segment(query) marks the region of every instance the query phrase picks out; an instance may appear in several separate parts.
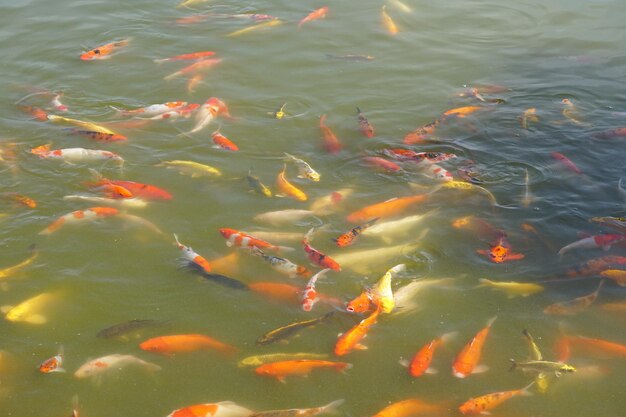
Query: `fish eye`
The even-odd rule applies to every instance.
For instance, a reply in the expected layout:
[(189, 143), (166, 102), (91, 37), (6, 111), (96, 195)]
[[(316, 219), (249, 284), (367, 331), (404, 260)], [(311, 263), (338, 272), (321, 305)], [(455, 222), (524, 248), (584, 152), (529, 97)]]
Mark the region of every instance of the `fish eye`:
[(100, 54), (101, 53), (99, 49), (95, 49), (94, 51), (93, 49), (94, 54)]

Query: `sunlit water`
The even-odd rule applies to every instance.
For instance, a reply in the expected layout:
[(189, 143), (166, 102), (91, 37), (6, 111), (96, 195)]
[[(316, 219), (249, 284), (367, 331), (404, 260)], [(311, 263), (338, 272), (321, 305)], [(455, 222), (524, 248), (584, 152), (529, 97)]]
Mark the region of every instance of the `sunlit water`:
[[(412, 397), (443, 405), (451, 417), (469, 397), (524, 387), (533, 376), (509, 371), (509, 358), (526, 359), (528, 352), (520, 331), (530, 329), (549, 360), (556, 358), (552, 348), (561, 331), (625, 343), (624, 317), (599, 309), (600, 304), (623, 299), (623, 289), (608, 281), (595, 304), (578, 315), (562, 318), (543, 314), (546, 305), (588, 294), (597, 287), (599, 277), (546, 284), (546, 291), (532, 297), (507, 299), (503, 293), (475, 288), (479, 278), (536, 282), (548, 280), (580, 263), (605, 254), (624, 255), (623, 245), (606, 253), (593, 249), (572, 252), (559, 259), (556, 250), (586, 235), (610, 231), (587, 222), (593, 216), (625, 215), (625, 201), (616, 188), (620, 177), (626, 177), (625, 139), (594, 140), (593, 133), (626, 125), (624, 82), (625, 9), (621, 1), (405, 1), (415, 11), (408, 15), (390, 3), (386, 7), (400, 31), (391, 37), (381, 24), (381, 1), (329, 3), (328, 17), (297, 27), (297, 21), (325, 3), (276, 1), (199, 4), (196, 10), (177, 8), (174, 1), (13, 1), (0, 4), (3, 67), (0, 108), (3, 142), (18, 143), (17, 171), (2, 165), (2, 191), (23, 193), (39, 202), (32, 210), (2, 199), (2, 268), (24, 260), (33, 242), (41, 253), (34, 263), (4, 281), (1, 304), (11, 306), (42, 292), (54, 292), (57, 302), (45, 311), (45, 325), (0, 321), (0, 414), (10, 416), (68, 416), (76, 394), (83, 416), (163, 416), (185, 405), (230, 400), (255, 410), (314, 407), (343, 397), (341, 412), (348, 416), (371, 416), (390, 403)], [(315, 235), (312, 246), (330, 254), (411, 243), (427, 232), (417, 247), (359, 271), (349, 268), (320, 280), (317, 290), (347, 301), (397, 263), (406, 262), (409, 271), (393, 283), (394, 290), (418, 278), (457, 278), (452, 284), (431, 287), (419, 294), (420, 311), (396, 317), (383, 315), (366, 340), (369, 350), (353, 352), (341, 359), (355, 365), (344, 374), (320, 371), (282, 384), (235, 365), (248, 355), (278, 352), (331, 353), (337, 336), (361, 319), (347, 315), (306, 330), (287, 344), (256, 346), (254, 340), (271, 329), (329, 311), (330, 307), (319, 303), (311, 314), (255, 294), (215, 285), (180, 267), (172, 233), (209, 260), (231, 253), (217, 229), (278, 230), (251, 220), (258, 212), (310, 206), (287, 198), (266, 199), (250, 191), (245, 179), (249, 169), (273, 188), (285, 151), (304, 159), (323, 175), (319, 184), (296, 179), (294, 166), (288, 166), (288, 177), (314, 200), (344, 187), (355, 189), (339, 212), (319, 218), (327, 227)], [(437, 210), (410, 235), (387, 244), (375, 238), (361, 238), (352, 249), (336, 249), (330, 239), (355, 226), (344, 221), (347, 213), (369, 204), (414, 193), (408, 181), (429, 188), (436, 183), (409, 166), (406, 174), (383, 174), (363, 165), (360, 158), (388, 147), (403, 147), (403, 135), (439, 117), (445, 110), (466, 105), (484, 105), (488, 110), (442, 124), (431, 141), (414, 149), (457, 153), (458, 158), (441, 164), (458, 178), (457, 167), (472, 159), (485, 186), (499, 201), (494, 208), (484, 196), (441, 190), (426, 203), (408, 210), (407, 215)], [(69, 117), (103, 123), (117, 119), (111, 106), (130, 108), (175, 100), (203, 103), (211, 95), (225, 100), (235, 120), (220, 120), (192, 137), (176, 136), (192, 128), (193, 119), (117, 129), (130, 140), (106, 145), (68, 134), (65, 126), (35, 121), (13, 104), (36, 88), (64, 92)], [(600, 376), (564, 375), (543, 395), (513, 399), (494, 410), (494, 416), (624, 416), (624, 358), (573, 357), (572, 364), (607, 369)], [(164, 234), (110, 219), (41, 236), (37, 233), (64, 213), (91, 206), (61, 199), (67, 194), (86, 194), (91, 167), (107, 176), (155, 184), (173, 193), (174, 199), (131, 211), (157, 225)], [(202, 332), (239, 348), (232, 358), (209, 351), (165, 357), (142, 351), (137, 344), (150, 336)], [(495, 265), (475, 251), (488, 248), (489, 239), (450, 227), (453, 220), (468, 215), (479, 217), (506, 231), (514, 251), (525, 254), (525, 259)], [(48, 142), (55, 148), (82, 147), (115, 151), (127, 160), (122, 173), (112, 164), (66, 164), (36, 158), (28, 150)], [(498, 316), (481, 356), (490, 370), (463, 380), (452, 377), (449, 366), (458, 351), (492, 316)], [(152, 60), (200, 50), (214, 50), (223, 61), (209, 71), (194, 93), (187, 92), (187, 76), (164, 81), (163, 77), (185, 66), (184, 61), (157, 65)], [(77, 379), (72, 375), (84, 361), (113, 353), (131, 354), (163, 367), (153, 374), (135, 366), (109, 372), (99, 380)], [(435, 337), (454, 330), (460, 335), (434, 357), (438, 374), (412, 379), (398, 363)], [(282, 25), (230, 38), (225, 35), (254, 23), (244, 19), (209, 18), (193, 25), (175, 24), (176, 18), (206, 13), (268, 13), (285, 21)], [(234, 277), (244, 282), (289, 281), (258, 259), (241, 252)], [(100, 329), (135, 318), (167, 321), (126, 340), (96, 338)], [(219, 179), (191, 178), (155, 165), (175, 158), (213, 165), (224, 173)], [(83, 50), (128, 37), (131, 44), (108, 60), (84, 63), (77, 58)], [(322, 150), (318, 124), (321, 113), (346, 147), (336, 156)], [(468, 86), (501, 85), (506, 91), (483, 96), (505, 103), (486, 105), (475, 99), (458, 97)], [(63, 345), (67, 373), (40, 375), (36, 365), (57, 353)], [(239, 145), (241, 152), (231, 153), (213, 148), (210, 134), (221, 122), (221, 131)], [(355, 105), (361, 108), (377, 131), (371, 140), (358, 132)], [(576, 176), (549, 156), (556, 150), (569, 157), (584, 173)], [(527, 169), (535, 202), (526, 209), (520, 204)], [(562, 115), (564, 97), (576, 104), (581, 126)], [(519, 119), (527, 108), (536, 108), (539, 121), (522, 130)], [(277, 229), (304, 234), (317, 220), (309, 220)], [(298, 247), (288, 258), (309, 265), (297, 242), (276, 242)], [(332, 59), (326, 55), (373, 55), (370, 61)], [(547, 244), (519, 228), (522, 223), (533, 224)], [(270, 114), (286, 102), (287, 119), (277, 120)], [(46, 106), (45, 98), (35, 97), (29, 103)]]

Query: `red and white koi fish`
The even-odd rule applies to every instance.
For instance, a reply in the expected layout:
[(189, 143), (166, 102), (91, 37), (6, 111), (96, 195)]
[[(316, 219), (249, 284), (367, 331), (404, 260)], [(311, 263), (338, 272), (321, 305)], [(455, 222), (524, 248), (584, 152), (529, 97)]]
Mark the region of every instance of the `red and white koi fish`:
[(256, 247), (260, 249), (272, 250), (277, 252), (280, 251), (291, 251), (294, 249), (288, 247), (272, 245), (272, 244), (240, 231), (228, 228), (222, 228), (218, 230), (222, 236), (227, 240), (226, 244), (230, 247), (240, 247), (249, 248)]
[(144, 107), (136, 109), (130, 110), (121, 110), (114, 107), (114, 109), (118, 111), (120, 116), (131, 116), (135, 115), (148, 116), (154, 116), (162, 114), (171, 111), (179, 110), (183, 108), (189, 104), (185, 101), (172, 101), (158, 104), (154, 104)]
[(211, 97), (197, 110), (196, 119), (196, 124), (193, 129), (183, 134), (186, 135), (200, 131), (211, 123), (214, 119), (223, 114), (226, 117), (231, 117), (224, 102), (215, 97)]
[(140, 365), (150, 371), (157, 371), (161, 369), (161, 367), (157, 365), (140, 359), (132, 355), (112, 354), (89, 361), (79, 367), (79, 368), (74, 374), (75, 377), (80, 378), (84, 378), (94, 376), (104, 372), (110, 369), (119, 369), (123, 366), (131, 364), (135, 364)]
[(558, 251), (558, 254), (562, 256), (565, 253), (574, 249), (578, 249), (601, 248), (604, 250), (608, 250), (614, 244), (626, 240), (626, 235), (618, 234), (602, 234), (584, 238), (565, 246)]
[(551, 154), (552, 158), (558, 161), (569, 170), (577, 174), (582, 174), (582, 172), (571, 160), (561, 153), (557, 152), (552, 152)]
[(190, 73), (195, 73), (203, 71), (207, 71), (214, 66), (220, 63), (223, 60), (220, 58), (209, 58), (200, 60), (164, 77), (163, 80), (169, 80), (179, 76), (184, 75)]
[(302, 28), (301, 27), (304, 23), (319, 19), (326, 17), (326, 16), (328, 12), (328, 8), (329, 7), (325, 6), (315, 10), (299, 21), (298, 25), (298, 29)]
[(46, 360), (39, 365), (38, 370), (42, 373), (65, 372), (67, 371), (62, 367), (63, 357), (63, 350), (64, 349), (60, 348), (59, 353), (56, 355)]
[(307, 312), (311, 310), (318, 300), (318, 294), (315, 287), (317, 280), (331, 270), (327, 268), (320, 271), (312, 277), (308, 282), (301, 296), (301, 301), (302, 309)]
[(223, 402), (190, 405), (183, 408), (177, 409), (171, 412), (167, 417), (246, 417), (251, 416), (253, 412), (231, 401), (221, 401)]
[(60, 100), (63, 95), (63, 93), (56, 93), (51, 101), (51, 104), (56, 111), (65, 112), (69, 110), (67, 106), (63, 104)]
[(80, 55), (80, 59), (84, 61), (96, 60), (107, 59), (111, 57), (113, 52), (119, 49), (128, 45), (131, 39), (124, 39), (124, 40), (108, 43), (106, 44), (88, 51)]
[(113, 216), (119, 213), (118, 209), (110, 207), (92, 207), (87, 209), (75, 211), (62, 216), (56, 220), (38, 234), (43, 235), (48, 235), (56, 231), (65, 224), (77, 224), (88, 221), (92, 221), (101, 218)]
[(322, 253), (309, 245), (309, 239), (312, 235), (314, 228), (311, 228), (305, 235), (302, 241), (303, 246), (305, 251), (308, 255), (309, 259), (314, 263), (325, 268), (329, 268), (336, 271), (340, 271), (341, 269), (340, 265), (336, 261), (330, 257)]
[(69, 163), (86, 162), (108, 160), (112, 160), (122, 165), (124, 161), (122, 157), (114, 153), (109, 151), (80, 148), (50, 149), (51, 145), (47, 144), (31, 149), (31, 153), (38, 156), (43, 159), (59, 159)]
[(200, 107), (200, 104), (194, 103), (190, 103), (185, 106), (179, 109), (167, 111), (144, 120), (166, 120), (170, 119), (172, 120), (180, 118), (189, 118), (192, 114), (194, 112)]
[(343, 146), (337, 137), (331, 129), (325, 123), (326, 115), (321, 115), (319, 125), (323, 135), (323, 146), (325, 150), (329, 153), (333, 154), (337, 153), (341, 150)]
[(367, 137), (370, 138), (374, 137), (375, 133), (373, 126), (371, 124), (363, 114), (359, 107), (356, 107), (357, 111), (357, 119), (358, 117), (359, 128), (362, 134)]
[(155, 59), (153, 62), (158, 63), (183, 60), (197, 60), (207, 58), (211, 56), (215, 55), (216, 52), (212, 51), (203, 51), (199, 52), (183, 54), (163, 59)]
[(211, 134), (213, 141), (216, 145), (216, 147), (227, 150), (232, 151), (237, 151), (239, 150), (238, 146), (229, 139), (223, 135), (218, 130)]
[(453, 181), (454, 179), (451, 173), (442, 167), (436, 164), (432, 163), (428, 163), (427, 165), (423, 165), (421, 172), (425, 175), (435, 180), (444, 182)]
[(494, 317), (488, 321), (486, 326), (475, 335), (470, 342), (469, 341), (457, 356), (452, 367), (453, 375), (459, 378), (464, 378), (473, 373), (483, 372), (489, 369), (485, 366), (479, 366), (478, 364), (480, 360), (482, 348), (489, 333), (491, 327), (497, 317)]
[(183, 257), (190, 265), (199, 269), (207, 273), (211, 273), (211, 267), (209, 262), (205, 258), (201, 256), (197, 253), (190, 247), (184, 245), (180, 243), (176, 234), (174, 234), (175, 242), (178, 248), (182, 251)]

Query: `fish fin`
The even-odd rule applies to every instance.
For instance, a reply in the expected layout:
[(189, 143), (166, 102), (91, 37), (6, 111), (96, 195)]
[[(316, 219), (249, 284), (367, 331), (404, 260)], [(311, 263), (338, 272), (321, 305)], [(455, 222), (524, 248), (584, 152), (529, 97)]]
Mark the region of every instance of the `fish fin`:
[(440, 338), (441, 342), (445, 344), (452, 340), (453, 339), (457, 336), (459, 332), (457, 331), (454, 331), (443, 334)]
[(340, 399), (332, 402), (322, 407), (327, 413), (338, 412), (337, 408), (342, 405), (345, 401), (344, 399)]
[(430, 367), (425, 370), (426, 375), (427, 374), (437, 374), (438, 372), (438, 370), (433, 368), (430, 368)]
[(286, 378), (283, 376), (278, 376), (276, 377), (278, 381), (284, 384), (286, 383)]
[(5, 314), (9, 312), (14, 306), (6, 305), (1, 307), (0, 306), (0, 311)]
[(366, 346), (361, 344), (357, 344), (353, 347), (356, 349), (361, 350), (366, 350), (369, 348)]
[(482, 365), (477, 365), (472, 372), (473, 374), (476, 373), (483, 373), (489, 370), (489, 367), (481, 364)]
[[(535, 384), (536, 381), (532, 381), (532, 382), (522, 389), (520, 395), (525, 396), (530, 396), (535, 395), (528, 389), (531, 387)], [(542, 373), (541, 373), (537, 375), (539, 376), (542, 375), (546, 376)]]
[(275, 246), (277, 247), (279, 252), (293, 252), (295, 249), (291, 247), (285, 246)]
[(473, 288), (480, 288), (490, 286), (490, 285), (492, 282), (492, 281), (482, 278), (480, 278), (478, 279), (479, 283), (476, 287)]
[[(483, 411), (478, 414), (485, 415), (490, 415), (492, 414), (488, 411)], [(463, 115), (462, 117), (464, 117)]]
[(486, 327), (491, 327), (496, 320), (497, 320), (497, 316), (495, 316), (491, 318), (487, 321)]
[(398, 363), (402, 366), (408, 368), (410, 364), (411, 363), (407, 360), (402, 358), (403, 359), (400, 359)]
[(59, 367), (55, 369), (50, 372), (56, 372), (63, 373), (68, 372), (63, 368)]
[(229, 241), (226, 241), (226, 245), (229, 247), (233, 247), (234, 243), (233, 245), (233, 242)]
[(514, 371), (517, 367), (517, 363), (514, 359), (510, 359), (511, 365), (510, 369), (509, 367), (509, 372), (510, 372)]
[(47, 318), (42, 315), (37, 314), (30, 316), (23, 321), (25, 321), (32, 324), (43, 324), (47, 322)]
[(484, 249), (480, 249), (475, 251), (478, 252), (476, 253), (483, 255), (489, 255), (489, 251)]

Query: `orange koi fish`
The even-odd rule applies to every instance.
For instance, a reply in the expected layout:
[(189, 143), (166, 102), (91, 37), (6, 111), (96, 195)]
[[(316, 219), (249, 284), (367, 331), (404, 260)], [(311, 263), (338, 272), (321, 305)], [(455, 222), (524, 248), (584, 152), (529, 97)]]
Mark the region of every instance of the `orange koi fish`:
[(372, 298), (370, 289), (365, 289), (359, 296), (347, 303), (346, 307), (346, 311), (353, 313), (363, 313), (369, 310), (373, 304), (372, 303)]
[(325, 18), (328, 12), (328, 7), (324, 6), (312, 12), (298, 22), (298, 28), (299, 30), (304, 23), (323, 18)]
[(486, 221), (480, 218), (473, 216), (467, 216), (458, 218), (452, 222), (452, 226), (457, 229), (466, 230), (470, 231), (485, 239), (494, 240), (499, 238), (505, 233), (501, 230), (496, 228)]
[(410, 145), (422, 142), (435, 132), (435, 129), (439, 123), (439, 120), (434, 120), (436, 121), (427, 124), (405, 135), (403, 142), (408, 145)]
[(416, 353), (408, 365), (408, 371), (411, 376), (416, 377), (422, 376), (424, 374), (432, 374), (437, 372), (436, 370), (430, 367), (436, 349), (445, 344), (454, 337), (455, 337), (458, 332), (449, 332), (431, 341), (425, 345), (418, 351)]
[(228, 228), (222, 228), (218, 230), (222, 236), (227, 240), (226, 244), (230, 247), (234, 246), (248, 248), (256, 247), (263, 250), (284, 251), (292, 251), (294, 248), (273, 245), (267, 242), (237, 230)]
[(626, 257), (610, 255), (610, 256), (596, 258), (586, 262), (580, 266), (567, 272), (566, 275), (571, 278), (578, 276), (589, 276), (598, 274), (607, 269), (614, 268), (621, 265), (622, 266), (626, 265)]
[(383, 202), (374, 204), (363, 208), (354, 212), (347, 216), (347, 221), (351, 223), (356, 223), (365, 222), (373, 218), (378, 218), (389, 217), (397, 215), (408, 209), (412, 205), (425, 202), (428, 197), (427, 193), (410, 196), (390, 199)]
[(187, 85), (187, 90), (190, 94), (195, 92), (196, 90), (195, 89), (198, 84), (204, 79), (204, 75), (202, 74), (195, 74), (188, 80)]
[(346, 355), (355, 349), (364, 350), (368, 348), (361, 344), (361, 340), (365, 338), (373, 325), (376, 324), (378, 316), (383, 309), (379, 306), (372, 314), (344, 333), (340, 335), (335, 345), (334, 350), (335, 355), (340, 356)]
[(305, 235), (302, 241), (303, 246), (305, 251), (308, 255), (309, 259), (314, 263), (325, 268), (329, 268), (336, 271), (340, 271), (341, 269), (340, 265), (336, 261), (330, 257), (322, 253), (316, 249), (310, 246), (309, 241), (315, 228), (311, 228)]
[(598, 139), (606, 139), (618, 137), (626, 137), (626, 127), (623, 127), (619, 128), (608, 130), (594, 134), (592, 137)]
[(626, 286), (626, 270), (612, 269), (608, 269), (603, 271), (600, 273), (601, 276), (612, 280), (616, 282), (616, 284), (622, 287)]
[(129, 139), (125, 136), (120, 134), (112, 133), (101, 132), (89, 130), (71, 129), (70, 132), (72, 134), (85, 136), (95, 141), (100, 142), (106, 142), (104, 143), (110, 142), (123, 141)]
[(203, 52), (198, 52), (183, 54), (167, 58), (161, 59), (155, 59), (154, 62), (158, 63), (174, 61), (185, 60), (194, 60), (203, 59), (212, 56), (217, 53), (213, 51), (201, 51)]
[(29, 114), (35, 119), (39, 121), (47, 121), (48, 119), (48, 113), (43, 110), (37, 107), (23, 105), (19, 105), (18, 108), (23, 111)]
[(428, 415), (441, 414), (445, 411), (442, 406), (427, 403), (418, 399), (412, 398), (402, 401), (396, 402), (386, 407), (374, 415), (373, 417), (410, 417), (422, 415)]
[(371, 156), (361, 158), (364, 162), (373, 167), (377, 168), (381, 168), (389, 172), (397, 172), (403, 169), (397, 164), (391, 161), (379, 157)]
[(368, 228), (377, 222), (380, 218), (375, 218), (362, 225), (354, 227), (354, 228), (338, 237), (332, 239), (336, 244), (337, 246), (342, 247), (348, 246), (353, 244), (356, 239)]
[(555, 303), (548, 306), (542, 311), (546, 314), (557, 315), (575, 315), (587, 309), (597, 298), (605, 280), (603, 278), (597, 289), (593, 292), (587, 295), (570, 300), (562, 302)]
[[(153, 185), (130, 181), (118, 180), (111, 180), (103, 177), (98, 173), (92, 170), (91, 172), (98, 177), (98, 181), (84, 183), (86, 186), (94, 188), (104, 187), (105, 189), (109, 189), (113, 188), (121, 191), (126, 190), (126, 194), (130, 193), (130, 197), (138, 197), (147, 200), (170, 200), (173, 198), (171, 194), (165, 190)], [(123, 194), (122, 197), (127, 198)]]
[(219, 130), (214, 132), (211, 135), (213, 140), (217, 147), (227, 150), (232, 151), (237, 151), (239, 150), (238, 146), (229, 139), (221, 134), (220, 135)]
[(551, 155), (552, 158), (559, 162), (565, 167), (569, 170), (577, 174), (582, 174), (582, 170), (577, 166), (571, 160), (561, 153), (559, 152), (552, 152)]
[(507, 239), (505, 234), (502, 234), (496, 241), (490, 244), (490, 250), (477, 250), (477, 253), (487, 256), (492, 262), (497, 263), (502, 263), (506, 261), (519, 260), (524, 258), (526, 256), (523, 254), (509, 252), (511, 247)]
[(383, 6), (381, 10), (381, 17), (383, 26), (389, 35), (393, 36), (397, 35), (399, 31), (397, 26), (396, 24), (386, 11), (386, 6)]
[(365, 116), (363, 114), (359, 107), (356, 107), (357, 111), (357, 116), (360, 130), (363, 135), (369, 138), (375, 137), (374, 136), (375, 132), (373, 127), (369, 122)]
[(223, 60), (219, 58), (209, 58), (200, 60), (164, 77), (163, 80), (169, 80), (179, 76), (184, 75), (190, 73), (194, 73), (202, 71), (207, 71), (212, 67), (220, 63)]
[(564, 336), (561, 338), (566, 340), (571, 349), (584, 353), (596, 356), (603, 357), (611, 356), (612, 357), (626, 357), (626, 345), (606, 340), (579, 336)]
[(63, 357), (62, 348), (59, 353), (53, 357), (46, 360), (39, 365), (38, 370), (42, 373), (65, 372), (67, 371), (62, 367)]
[(217, 403), (197, 404), (178, 409), (171, 412), (167, 417), (244, 417), (251, 416), (253, 412), (231, 401), (223, 401)]
[(112, 53), (118, 49), (124, 47), (128, 45), (131, 39), (125, 39), (123, 40), (109, 43), (93, 49), (80, 55), (80, 59), (84, 61), (96, 60), (101, 59), (106, 59), (110, 58)]
[(15, 202), (22, 205), (32, 209), (37, 207), (37, 205), (36, 201), (24, 195), (23, 195), (16, 193), (8, 193), (7, 196), (9, 198)]
[(180, 335), (174, 335), (162, 336), (149, 339), (141, 343), (139, 347), (143, 350), (166, 355), (209, 349), (218, 351), (223, 353), (230, 354), (237, 352), (238, 348), (224, 343), (208, 336), (200, 334), (182, 334)]
[(327, 269), (322, 270), (313, 276), (308, 282), (301, 296), (301, 301), (302, 309), (307, 312), (311, 310), (318, 300), (318, 294), (315, 287), (318, 278), (326, 274), (331, 269), (327, 268)]
[(319, 360), (312, 360), (303, 359), (299, 360), (294, 360), (274, 362), (268, 363), (260, 366), (255, 369), (256, 374), (264, 376), (273, 377), (284, 383), (287, 376), (302, 375), (302, 376), (307, 375), (314, 369), (334, 369), (339, 372), (342, 372), (352, 367), (350, 363)]
[(534, 381), (524, 388), (516, 390), (505, 391), (487, 394), (482, 396), (470, 399), (459, 407), (460, 412), (465, 415), (470, 414), (488, 414), (488, 411), (496, 407), (505, 401), (515, 396), (529, 396), (533, 394), (528, 389), (535, 383)]
[(248, 285), (250, 290), (259, 294), (266, 296), (275, 300), (281, 302), (293, 305), (300, 305), (300, 295), (301, 289), (295, 285), (283, 283), (265, 282), (253, 282)]
[(340, 152), (343, 146), (337, 137), (331, 129), (325, 123), (326, 115), (321, 115), (319, 125), (323, 135), (323, 147), (328, 153), (333, 154)]
[(462, 107), (451, 109), (443, 113), (443, 118), (451, 117), (455, 117), (463, 118), (479, 110), (483, 110), (485, 107), (475, 106), (465, 106)]
[(308, 198), (306, 194), (301, 190), (296, 187), (287, 180), (285, 175), (286, 169), (286, 164), (284, 164), (283, 169), (277, 176), (276, 184), (278, 189), (282, 191), (285, 195), (289, 196), (299, 201), (306, 201)]
[(101, 218), (113, 216), (119, 213), (119, 209), (108, 207), (92, 207), (84, 210), (78, 210), (62, 216), (55, 221), (39, 233), (41, 235), (48, 235), (56, 231), (65, 224), (76, 224), (88, 221), (92, 221)]
[(457, 356), (452, 366), (453, 375), (459, 378), (464, 378), (472, 374), (486, 371), (488, 368), (483, 365), (478, 365), (480, 358), (482, 349), (490, 330), (497, 317), (494, 317), (487, 322), (486, 326), (475, 335), (470, 342), (465, 345), (465, 346)]

